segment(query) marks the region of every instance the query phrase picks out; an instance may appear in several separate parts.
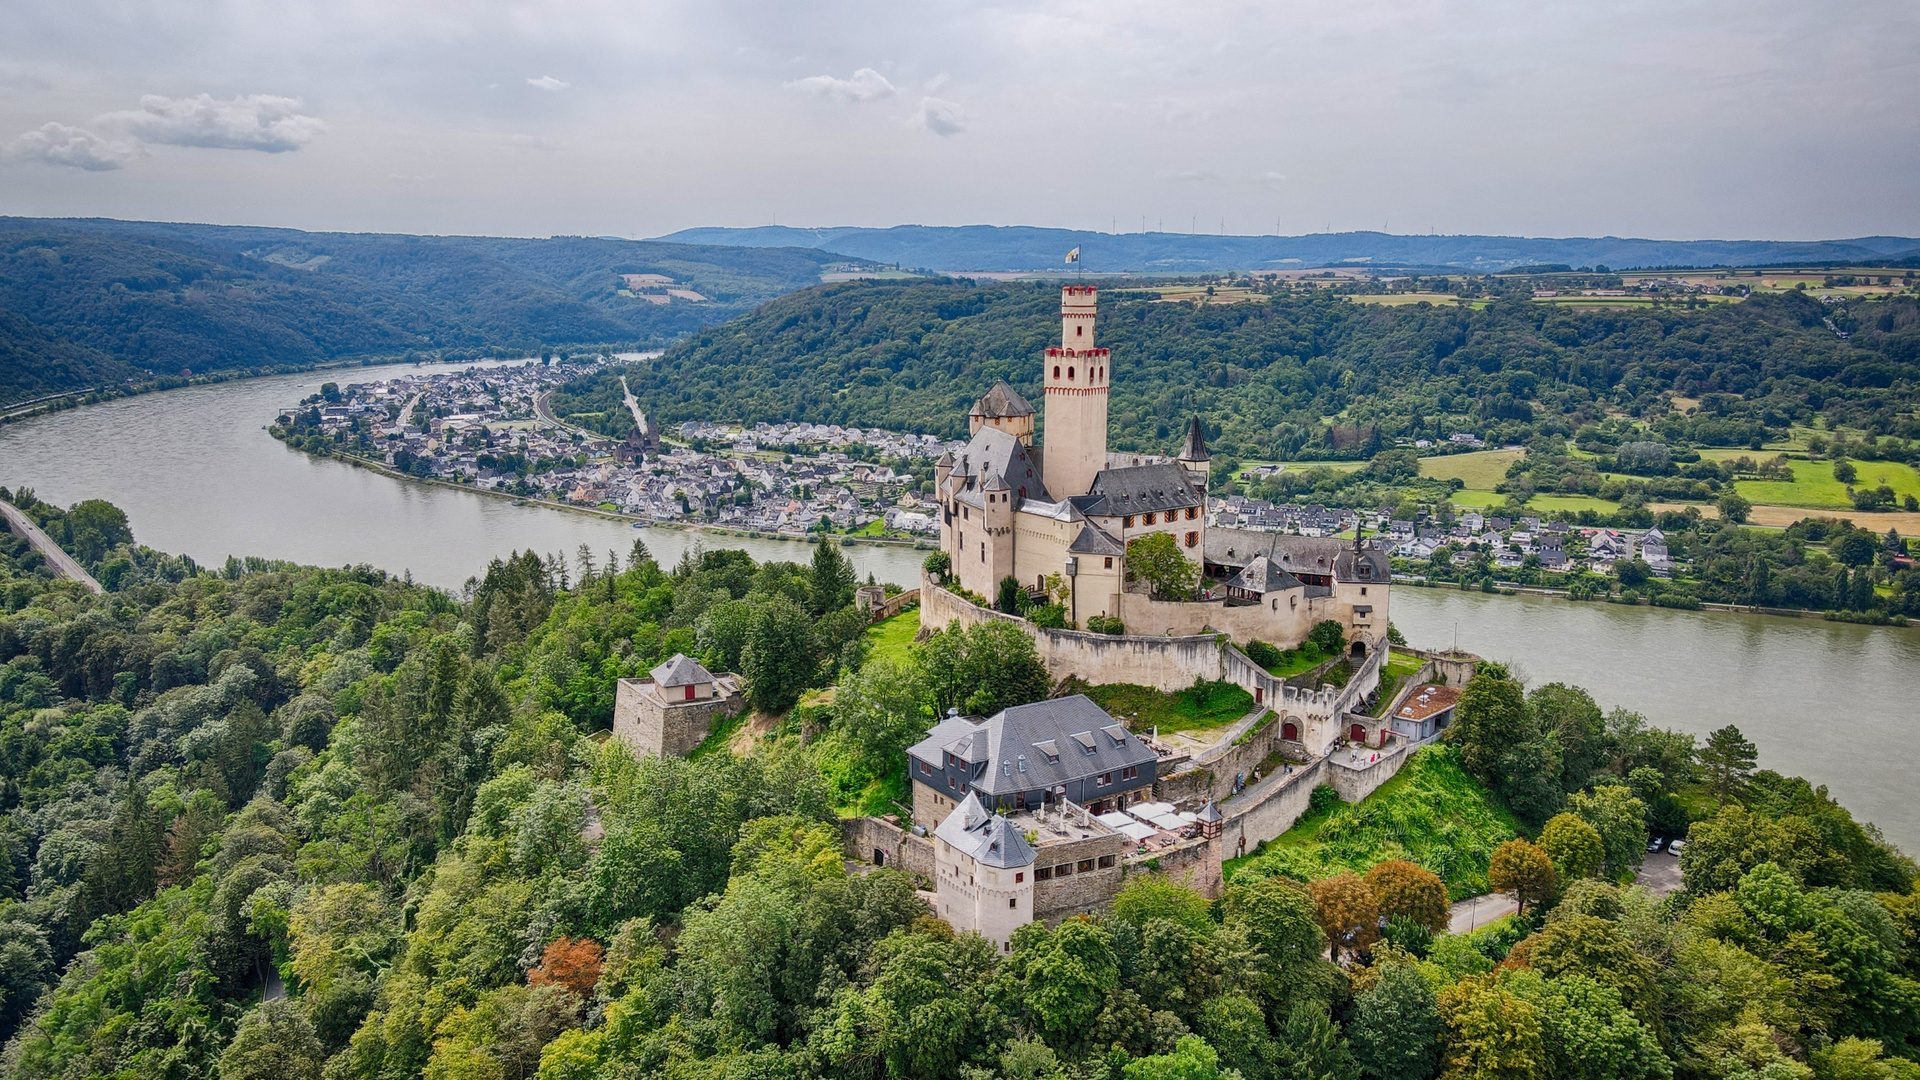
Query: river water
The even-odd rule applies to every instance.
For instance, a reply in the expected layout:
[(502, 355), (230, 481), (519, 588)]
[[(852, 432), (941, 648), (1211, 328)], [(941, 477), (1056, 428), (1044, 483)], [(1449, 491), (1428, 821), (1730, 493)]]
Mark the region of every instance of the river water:
[[(450, 589), (483, 572), (488, 559), (519, 549), (571, 554), (581, 543), (624, 554), (637, 536), (668, 566), (694, 543), (748, 549), (756, 558), (805, 561), (808, 549), (799, 543), (650, 529), (459, 490), (411, 483), (289, 450), (265, 433), (271, 418), (327, 381), (371, 381), (421, 369), (395, 366), (273, 377), (122, 399), (0, 427), (0, 485), (33, 487), (40, 497), (62, 504), (103, 497), (126, 510), (140, 542), (217, 565), (230, 554), (263, 556), (320, 565), (369, 564)], [(1761, 765), (1823, 783), (1861, 819), (1874, 821), (1909, 852), (1920, 852), (1920, 805), (1909, 786), (1920, 755), (1920, 629), (1874, 628), (1774, 617), (1679, 611), (1402, 587), (1394, 591), (1392, 619), (1419, 646), (1462, 648), (1515, 665), (1533, 685), (1558, 680), (1587, 687), (1605, 708), (1633, 708), (1656, 723), (1702, 734), (1731, 722), (1758, 744)], [(925, 552), (864, 546), (845, 549), (860, 576), (911, 585)]]

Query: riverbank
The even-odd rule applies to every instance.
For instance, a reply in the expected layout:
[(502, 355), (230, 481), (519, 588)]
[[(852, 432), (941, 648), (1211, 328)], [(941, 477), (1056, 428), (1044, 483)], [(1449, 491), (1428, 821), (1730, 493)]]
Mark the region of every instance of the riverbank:
[(1803, 619), (1877, 627), (1912, 628), (1913, 622), (1900, 614), (1882, 620), (1852, 617), (1856, 613), (1732, 604), (1699, 600), (1689, 605), (1663, 605), (1640, 599), (1629, 601), (1615, 596), (1582, 598), (1572, 597), (1570, 590), (1494, 580), (1491, 592), (1476, 584), (1437, 581), (1406, 575), (1395, 575), (1392, 582), (1397, 586), (1498, 596), (1534, 596), (1560, 599), (1579, 604), (1597, 604), (1622, 607), (1653, 607), (1682, 612), (1697, 611)]

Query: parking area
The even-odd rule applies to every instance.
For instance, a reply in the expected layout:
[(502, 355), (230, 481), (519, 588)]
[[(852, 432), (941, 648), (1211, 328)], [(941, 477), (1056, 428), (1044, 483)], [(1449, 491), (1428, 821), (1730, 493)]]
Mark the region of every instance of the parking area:
[(1682, 885), (1679, 857), (1667, 851), (1647, 854), (1634, 883), (1657, 895), (1664, 895), (1679, 891)]

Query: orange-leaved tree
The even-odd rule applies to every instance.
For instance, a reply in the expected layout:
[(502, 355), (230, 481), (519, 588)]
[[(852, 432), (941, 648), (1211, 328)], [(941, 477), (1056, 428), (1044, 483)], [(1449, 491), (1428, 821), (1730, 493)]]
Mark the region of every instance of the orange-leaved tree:
[(590, 998), (602, 972), (603, 948), (591, 938), (571, 938), (563, 935), (550, 942), (544, 951), (540, 963), (528, 972), (528, 983), (535, 986), (552, 984), (566, 987), (583, 999)]
[(1490, 859), (1489, 882), (1496, 891), (1513, 893), (1520, 911), (1524, 913), (1530, 905), (1543, 902), (1553, 897), (1557, 886), (1557, 876), (1549, 856), (1537, 846), (1523, 838), (1517, 838), (1503, 843), (1496, 848)]
[(1446, 932), (1449, 924), (1449, 905), (1446, 887), (1437, 875), (1409, 861), (1395, 859), (1378, 863), (1366, 873), (1366, 882), (1373, 892), (1380, 914), (1387, 918), (1406, 918), (1436, 933)]
[(1311, 883), (1308, 887), (1317, 909), (1319, 921), (1330, 942), (1332, 958), (1337, 962), (1344, 947), (1350, 954), (1368, 948), (1378, 937), (1379, 908), (1373, 892), (1361, 876), (1350, 871)]

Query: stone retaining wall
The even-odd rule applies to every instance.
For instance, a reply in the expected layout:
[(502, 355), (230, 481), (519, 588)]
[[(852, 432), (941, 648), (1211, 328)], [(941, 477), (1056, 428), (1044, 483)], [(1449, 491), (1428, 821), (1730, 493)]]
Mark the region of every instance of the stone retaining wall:
[(935, 876), (935, 854), (931, 839), (914, 835), (901, 827), (875, 817), (857, 817), (842, 820), (843, 852), (847, 857), (862, 862), (905, 870), (931, 882)]

